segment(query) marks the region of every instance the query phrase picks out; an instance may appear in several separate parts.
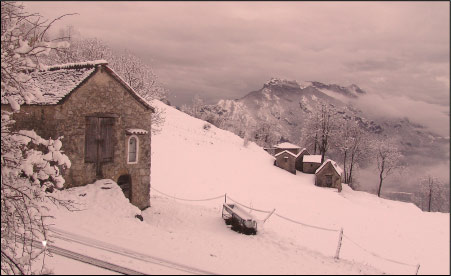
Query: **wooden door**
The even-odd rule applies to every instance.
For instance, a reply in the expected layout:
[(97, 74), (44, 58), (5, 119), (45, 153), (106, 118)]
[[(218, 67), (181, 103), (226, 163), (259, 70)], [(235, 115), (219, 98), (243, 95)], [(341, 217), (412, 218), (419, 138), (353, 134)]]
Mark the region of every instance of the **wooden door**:
[(103, 178), (102, 169), (102, 164), (108, 162), (112, 162), (114, 153), (113, 136), (113, 132), (114, 118), (104, 117), (98, 117), (90, 116), (86, 118), (85, 145), (85, 163), (96, 163), (96, 174), (98, 178)]

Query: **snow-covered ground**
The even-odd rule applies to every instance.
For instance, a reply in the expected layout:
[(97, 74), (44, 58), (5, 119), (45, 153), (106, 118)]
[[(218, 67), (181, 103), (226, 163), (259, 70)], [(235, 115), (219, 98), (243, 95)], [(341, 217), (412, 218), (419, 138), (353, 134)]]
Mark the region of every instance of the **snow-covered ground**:
[[(152, 182), (151, 203), (152, 207), (142, 212), (143, 223), (133, 216), (141, 211), (129, 204), (115, 182), (103, 180), (83, 187), (70, 189), (60, 192), (62, 197), (76, 199), (83, 211), (71, 212), (61, 209), (55, 211), (55, 227), (80, 236), (85, 240), (85, 245), (56, 238), (56, 244), (146, 273), (159, 273), (164, 274), (187, 273), (174, 263), (214, 273), (225, 274), (359, 274), (415, 274), (417, 264), (421, 265), (419, 274), (450, 274), (450, 243), (449, 214), (435, 213), (424, 213), (412, 204), (382, 199), (370, 194), (353, 191), (345, 185), (341, 194), (334, 189), (314, 187), (314, 176), (301, 173), (295, 175), (273, 166), (273, 158), (261, 148), (252, 143), (245, 147), (242, 139), (231, 133), (213, 127), (203, 127), (208, 123), (191, 117), (157, 101), (156, 106), (165, 110), (166, 120), (161, 132), (152, 138)], [(268, 211), (276, 209), (275, 213), (303, 223), (329, 229), (344, 229), (344, 236), (339, 260), (333, 259), (337, 247), (339, 232), (307, 227), (287, 221), (274, 214), (264, 223), (260, 222), (257, 236), (247, 236), (231, 231), (221, 218), (221, 209), (224, 197), (208, 201), (179, 201), (160, 194), (157, 190), (174, 197), (189, 199), (201, 199), (217, 197), (227, 193), (228, 201), (233, 199), (243, 204)], [(141, 254), (169, 261), (166, 266), (156, 265), (88, 247), (86, 244), (96, 244), (91, 238)], [(59, 274), (62, 268), (71, 270), (73, 266), (65, 266), (65, 261), (49, 262)], [(252, 211), (260, 219), (266, 218), (267, 214)], [(413, 266), (402, 265), (387, 260), (405, 263)]]

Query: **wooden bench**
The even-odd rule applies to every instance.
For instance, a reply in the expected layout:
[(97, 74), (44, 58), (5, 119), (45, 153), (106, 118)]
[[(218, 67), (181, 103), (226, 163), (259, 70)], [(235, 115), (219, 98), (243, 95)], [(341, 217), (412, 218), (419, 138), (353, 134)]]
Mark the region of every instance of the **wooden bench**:
[(247, 234), (256, 234), (257, 230), (257, 222), (255, 218), (249, 213), (241, 207), (234, 204), (230, 204), (224, 203), (223, 205), (222, 216), (225, 221), (227, 225), (232, 225), (232, 230), (242, 233)]

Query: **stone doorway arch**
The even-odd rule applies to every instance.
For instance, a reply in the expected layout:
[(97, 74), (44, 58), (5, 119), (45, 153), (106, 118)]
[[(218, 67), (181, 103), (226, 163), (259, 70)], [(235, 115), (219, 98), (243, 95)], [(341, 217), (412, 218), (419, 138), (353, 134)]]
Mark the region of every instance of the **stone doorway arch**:
[(132, 198), (132, 192), (131, 194), (132, 188), (132, 179), (130, 174), (125, 174), (123, 175), (122, 175), (118, 178), (117, 183), (121, 188), (126, 198), (131, 202)]

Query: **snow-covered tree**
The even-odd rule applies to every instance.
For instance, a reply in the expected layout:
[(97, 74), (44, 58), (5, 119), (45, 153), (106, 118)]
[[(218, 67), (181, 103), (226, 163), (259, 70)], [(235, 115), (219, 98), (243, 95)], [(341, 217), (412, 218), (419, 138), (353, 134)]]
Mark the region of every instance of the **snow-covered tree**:
[(32, 130), (13, 130), (14, 122), (11, 117), (14, 113), (20, 111), (20, 104), (42, 96), (41, 90), (26, 88), (25, 84), (29, 79), (27, 71), (36, 70), (42, 67), (41, 58), (48, 54), (50, 50), (68, 46), (67, 42), (55, 41), (47, 41), (46, 32), (51, 26), (54, 21), (46, 21), (38, 14), (32, 14), (25, 12), (23, 6), (15, 2), (5, 2), (1, 1), (1, 93), (2, 103), (8, 102), (13, 112), (9, 112), (2, 108), (1, 113), (1, 268), (2, 274), (26, 274), (37, 273), (32, 268), (33, 261), (42, 255), (43, 251), (34, 246), (33, 241), (47, 241), (47, 212), (45, 205), (48, 200), (67, 206), (68, 202), (61, 201), (52, 194), (53, 189), (62, 188), (64, 181), (61, 175), (61, 170), (70, 166), (70, 161), (61, 151), (61, 138), (46, 140), (40, 137)]
[(318, 148), (318, 141), (320, 126), (319, 121), (320, 123), (319, 113), (315, 111), (309, 113), (304, 123), (300, 138), (300, 144), (303, 145), (311, 150), (312, 154), (316, 155), (319, 149)]
[(68, 48), (57, 51), (51, 51), (47, 57), (47, 63), (52, 64), (83, 62), (89, 60), (107, 60), (113, 56), (112, 50), (102, 41), (96, 38), (92, 38), (86, 39), (71, 35), (71, 27), (68, 27), (66, 31), (62, 30), (60, 33), (64, 34), (67, 41), (71, 44)]
[(449, 211), (449, 189), (446, 188), (445, 182), (434, 176), (429, 175), (422, 178), (419, 182), (420, 186), (418, 195), (420, 207), (424, 210), (429, 212), (438, 211)]
[(309, 115), (303, 128), (301, 138), (301, 143), (307, 145), (312, 145), (314, 154), (318, 151), (322, 156), (321, 162), (324, 162), (324, 158), (326, 153), (334, 142), (339, 127), (337, 111), (333, 105), (319, 102)]
[[(70, 47), (63, 51), (52, 51), (48, 59), (50, 63), (54, 64), (59, 63), (66, 63), (83, 62), (89, 60), (107, 60), (110, 67), (129, 84), (131, 88), (144, 98), (149, 101), (156, 99), (166, 101), (167, 92), (150, 66), (142, 61), (142, 59), (138, 57), (128, 50), (117, 51), (113, 51), (106, 43), (99, 39), (95, 38), (88, 38), (72, 37), (70, 41)], [(164, 121), (164, 115), (161, 110), (155, 107), (155, 113), (152, 117), (152, 132), (156, 134)], [(70, 34), (70, 29), (64, 32)]]
[(344, 182), (348, 184), (353, 188), (353, 172), (355, 172), (359, 162), (365, 158), (367, 154), (368, 150), (368, 136), (355, 120), (348, 116), (340, 120), (339, 121), (340, 126), (336, 135), (335, 144), (336, 148), (341, 155), (343, 160)]
[(378, 137), (378, 139), (373, 140), (371, 146), (373, 154), (376, 160), (379, 175), (379, 179), (378, 196), (380, 197), (383, 181), (385, 179), (396, 171), (401, 169), (404, 167), (402, 163), (402, 155), (398, 148), (394, 140), (383, 137)]

